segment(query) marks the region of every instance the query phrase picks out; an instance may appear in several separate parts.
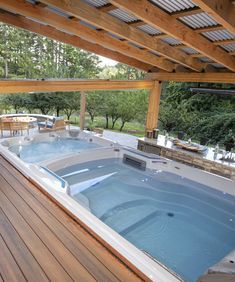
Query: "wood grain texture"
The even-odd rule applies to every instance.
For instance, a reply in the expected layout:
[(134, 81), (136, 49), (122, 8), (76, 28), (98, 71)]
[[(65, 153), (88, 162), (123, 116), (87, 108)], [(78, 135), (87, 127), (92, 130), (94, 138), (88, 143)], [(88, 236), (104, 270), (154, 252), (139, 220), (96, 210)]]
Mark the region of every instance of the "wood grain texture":
[[(4, 271), (0, 268), (1, 277), (4, 279), (3, 273), (7, 273), (7, 268), (15, 267), (10, 257), (15, 261), (25, 280), (31, 281), (28, 271), (32, 265), (34, 270), (32, 273), (37, 281), (45, 281), (49, 279), (55, 281), (69, 281), (73, 280), (80, 281), (135, 281), (148, 280), (143, 274), (136, 272), (115, 256), (80, 225), (45, 195), (34, 185), (4, 159), (0, 155), (0, 207), (4, 217), (0, 213), (1, 230), (3, 230), (4, 242), (6, 246), (6, 253), (11, 254), (6, 265), (0, 255), (0, 265), (5, 265)], [(11, 233), (10, 237), (5, 243), (5, 238)], [(25, 263), (29, 263), (28, 270)], [(18, 271), (16, 266), (14, 272)]]
[(110, 2), (119, 8), (121, 8), (154, 27), (159, 29), (163, 32), (168, 34), (173, 37), (181, 41), (182, 43), (187, 45), (215, 61), (223, 65), (229, 69), (235, 72), (235, 58), (231, 57), (228, 53), (214, 45), (208, 40), (170, 15), (148, 1), (146, 0), (131, 0), (127, 1), (123, 0), (111, 0)]

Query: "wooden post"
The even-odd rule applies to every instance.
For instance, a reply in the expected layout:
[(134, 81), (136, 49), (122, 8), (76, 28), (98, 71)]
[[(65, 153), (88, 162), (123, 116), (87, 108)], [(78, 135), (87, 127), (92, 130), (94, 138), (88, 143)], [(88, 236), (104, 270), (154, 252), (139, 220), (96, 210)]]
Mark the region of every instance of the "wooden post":
[(160, 98), (162, 85), (161, 81), (155, 81), (154, 85), (151, 91), (150, 90), (149, 101), (148, 110), (147, 114), (146, 123), (146, 131), (151, 131), (155, 128), (157, 128), (158, 122), (159, 107), (160, 103)]
[(86, 93), (83, 91), (81, 91), (80, 106), (80, 129), (83, 130), (84, 130), (85, 123), (85, 119), (86, 105)]

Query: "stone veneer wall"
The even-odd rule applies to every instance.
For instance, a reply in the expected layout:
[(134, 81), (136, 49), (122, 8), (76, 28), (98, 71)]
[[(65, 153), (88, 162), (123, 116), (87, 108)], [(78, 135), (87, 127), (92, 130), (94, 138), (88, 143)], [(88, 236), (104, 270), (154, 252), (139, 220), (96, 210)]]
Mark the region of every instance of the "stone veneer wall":
[(146, 143), (145, 141), (138, 140), (138, 149), (142, 151), (159, 155), (188, 165), (207, 171), (212, 173), (217, 174), (230, 179), (235, 180), (235, 169), (234, 167), (230, 167), (221, 163), (217, 163), (210, 160), (204, 159), (203, 158), (187, 154), (186, 152), (174, 150), (172, 149), (163, 147), (158, 145)]

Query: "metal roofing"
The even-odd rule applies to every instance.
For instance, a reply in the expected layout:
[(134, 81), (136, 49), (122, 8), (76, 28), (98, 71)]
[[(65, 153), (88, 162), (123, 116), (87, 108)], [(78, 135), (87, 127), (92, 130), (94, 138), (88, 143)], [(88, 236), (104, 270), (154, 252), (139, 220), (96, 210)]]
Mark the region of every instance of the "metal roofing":
[(172, 37), (166, 37), (168, 38), (163, 38), (162, 41), (164, 41), (164, 42), (169, 44), (173, 46), (176, 46), (182, 44), (181, 41), (178, 40)]
[(101, 7), (109, 3), (109, 1), (105, 0), (82, 0), (85, 2), (88, 4), (89, 4), (95, 7)]
[(231, 39), (235, 38), (235, 34), (230, 33), (228, 30), (224, 29), (222, 30), (221, 30), (205, 32), (202, 33), (203, 35), (212, 41), (219, 41), (224, 40)]
[(166, 11), (170, 13), (179, 11), (192, 8), (196, 6), (191, 0), (150, 0), (151, 3), (156, 5)]
[(109, 14), (115, 17), (124, 21), (125, 22), (132, 22), (137, 20), (139, 19), (134, 16), (120, 9), (116, 9), (111, 11), (110, 10)]
[(206, 27), (211, 26), (218, 25), (218, 23), (211, 17), (205, 12), (201, 12), (203, 13), (199, 13), (192, 15), (181, 17), (179, 19), (186, 24), (191, 27), (195, 29), (198, 28)]
[(192, 48), (188, 47), (185, 47), (181, 48), (181, 50), (188, 54), (199, 54), (199, 52)]
[(213, 62), (210, 58), (206, 57), (200, 57), (199, 60), (201, 60), (203, 62), (209, 62), (207, 63), (212, 62)]
[(211, 63), (212, 67), (213, 65), (214, 67), (219, 69), (220, 68), (224, 68), (224, 66), (218, 63)]
[(229, 52), (231, 52), (235, 51), (235, 43), (231, 43), (233, 44), (227, 44), (221, 45), (222, 48)]
[(147, 24), (143, 24), (145, 25), (142, 25), (138, 27), (137, 28), (151, 35), (155, 35), (163, 33), (161, 31)]

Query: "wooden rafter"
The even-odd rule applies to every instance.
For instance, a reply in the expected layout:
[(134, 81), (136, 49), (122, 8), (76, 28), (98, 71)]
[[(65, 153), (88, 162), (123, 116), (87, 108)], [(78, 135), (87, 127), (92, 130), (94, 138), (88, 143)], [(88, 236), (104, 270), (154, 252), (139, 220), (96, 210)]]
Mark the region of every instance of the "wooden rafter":
[(11, 93), (38, 92), (54, 92), (61, 91), (65, 92), (78, 91), (106, 90), (118, 90), (141, 89), (152, 89), (154, 82), (149, 80), (137, 80), (133, 81), (129, 80), (130, 81), (120, 80), (44, 80), (40, 81), (36, 80), (0, 80), (0, 94)]
[(178, 63), (197, 71), (201, 71), (205, 65), (196, 59), (192, 61), (192, 59), (183, 52), (179, 50), (176, 50), (167, 44), (156, 38), (154, 38), (144, 32), (133, 27), (122, 21), (86, 4), (79, 0), (70, 0), (69, 2), (65, 0), (40, 0), (44, 3), (55, 7), (69, 14), (79, 18), (93, 25), (103, 29), (134, 43), (151, 51), (156, 52), (165, 57)]
[(195, 0), (194, 3), (198, 5), (211, 16), (219, 23), (227, 29), (232, 33), (235, 34), (235, 6), (233, 5), (231, 0)]
[(55, 29), (55, 28), (37, 23), (31, 20), (19, 15), (12, 14), (8, 12), (0, 11), (0, 21), (9, 24), (50, 38), (59, 41), (97, 54), (123, 63), (137, 68), (146, 71), (151, 70), (152, 66), (139, 61), (114, 51), (107, 49), (102, 46), (95, 44), (89, 42), (76, 36), (71, 35)]
[(224, 74), (218, 73), (212, 73), (214, 72), (208, 73), (167, 73), (157, 72), (155, 73), (149, 73), (146, 77), (146, 79), (162, 81), (166, 81), (187, 82), (197, 82), (218, 83), (228, 83), (235, 84), (235, 73), (222, 73)]
[(175, 66), (173, 63), (163, 58), (159, 58), (151, 53), (146, 53), (146, 52), (135, 47), (129, 45), (125, 42), (123, 42), (96, 30), (94, 30), (80, 23), (57, 14), (50, 11), (50, 10), (39, 7), (22, 0), (23, 1), (18, 2), (17, 0), (1, 0), (0, 7), (10, 11), (24, 16), (49, 25), (57, 29), (62, 30), (68, 33), (81, 37), (86, 40), (103, 46), (108, 49), (118, 52), (126, 56), (128, 56), (140, 61), (170, 72), (174, 70)]
[(171, 36), (178, 39), (183, 43), (195, 49), (199, 52), (230, 69), (230, 70), (235, 71), (235, 59), (231, 58), (226, 52), (219, 48), (215, 46), (208, 40), (171, 16), (156, 6), (145, 0), (131, 0), (127, 1), (123, 0), (111, 0), (110, 2), (116, 6), (125, 10), (133, 14), (138, 18), (170, 35)]

